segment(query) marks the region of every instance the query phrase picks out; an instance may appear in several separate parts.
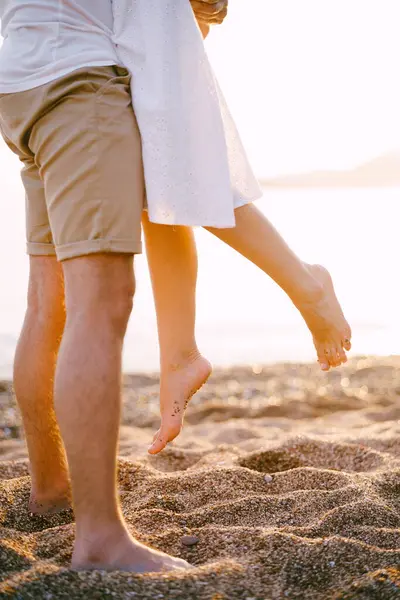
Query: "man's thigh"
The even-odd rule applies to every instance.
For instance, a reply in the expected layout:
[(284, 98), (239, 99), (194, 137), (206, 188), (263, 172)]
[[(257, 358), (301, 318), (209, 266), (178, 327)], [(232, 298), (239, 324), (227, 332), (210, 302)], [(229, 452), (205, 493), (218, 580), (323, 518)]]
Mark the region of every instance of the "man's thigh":
[[(11, 95), (19, 106), (14, 108), (13, 114), (23, 114), (24, 118), (14, 119), (12, 114), (6, 117), (7, 136), (24, 162), (22, 176), (27, 196), (28, 253), (34, 254), (45, 253), (45, 246), (37, 246), (42, 242), (48, 248), (54, 244), (59, 261), (95, 253), (122, 253), (133, 254), (141, 251), (141, 237), (140, 224), (144, 195), (144, 186), (140, 136), (131, 101), (129, 72), (119, 67), (89, 67), (74, 72), (37, 89)], [(40, 185), (42, 198), (39, 203)], [(1, 98), (3, 109), (5, 100)]]

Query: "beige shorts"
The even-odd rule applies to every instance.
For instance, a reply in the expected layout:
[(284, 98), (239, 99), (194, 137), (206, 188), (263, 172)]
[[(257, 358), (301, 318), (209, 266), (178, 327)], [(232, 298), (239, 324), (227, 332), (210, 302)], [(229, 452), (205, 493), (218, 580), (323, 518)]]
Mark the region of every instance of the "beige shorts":
[(0, 129), (6, 143), (23, 163), (21, 174), (26, 193), (27, 249), (29, 255), (56, 255), (60, 261), (88, 254), (109, 252), (133, 254), (141, 252), (141, 218), (144, 201), (144, 186), (140, 136), (131, 101), (129, 71), (117, 66), (82, 68), (42, 86), (27, 91), (0, 95)]

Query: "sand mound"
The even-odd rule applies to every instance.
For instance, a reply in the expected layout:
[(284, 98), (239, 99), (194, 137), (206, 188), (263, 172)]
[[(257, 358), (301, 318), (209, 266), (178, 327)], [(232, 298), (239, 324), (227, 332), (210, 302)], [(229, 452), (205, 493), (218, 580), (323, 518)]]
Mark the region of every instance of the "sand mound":
[[(353, 359), (343, 370), (325, 376), (309, 365), (280, 365), (263, 368), (240, 368), (216, 373), (208, 386), (194, 398), (188, 412), (186, 428), (178, 442), (154, 458), (146, 454), (146, 447), (157, 424), (157, 377), (133, 376), (126, 377), (124, 414), (120, 445), (119, 479), (124, 515), (137, 538), (169, 553), (183, 557), (195, 567), (184, 574), (142, 575), (98, 572), (76, 573), (68, 569), (74, 534), (72, 510), (50, 517), (32, 517), (27, 510), (30, 482), (24, 443), (10, 387), (3, 383), (0, 393), (0, 509), (0, 598), (83, 598), (255, 600), (294, 598), (302, 600), (400, 599), (400, 359), (362, 359)], [(183, 535), (197, 536), (199, 542), (189, 548), (182, 543)]]

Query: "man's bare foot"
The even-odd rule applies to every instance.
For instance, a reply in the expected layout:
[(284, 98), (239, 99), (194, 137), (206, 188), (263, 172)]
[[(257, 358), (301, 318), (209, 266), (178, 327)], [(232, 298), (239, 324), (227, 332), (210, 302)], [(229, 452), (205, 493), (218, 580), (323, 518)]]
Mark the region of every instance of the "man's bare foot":
[(332, 367), (339, 366), (347, 361), (345, 350), (349, 351), (351, 347), (351, 329), (345, 318), (334, 290), (332, 279), (327, 269), (319, 265), (306, 265), (306, 267), (321, 285), (320, 291), (313, 294), (308, 300), (294, 301), (312, 334), (319, 362), (322, 370), (327, 371)]
[(148, 451), (151, 454), (158, 454), (167, 444), (178, 436), (182, 428), (184, 415), (185, 410), (190, 399), (204, 384), (211, 374), (212, 370), (211, 364), (197, 350), (188, 355), (181, 363), (169, 366), (161, 371), (160, 396), (161, 424), (160, 428), (155, 435), (151, 446)]
[(46, 515), (56, 514), (64, 510), (70, 509), (72, 504), (71, 499), (69, 484), (66, 487), (65, 485), (59, 486), (55, 486), (52, 490), (45, 493), (39, 493), (32, 488), (28, 507), (31, 514)]
[(101, 535), (97, 533), (95, 539), (85, 535), (82, 542), (77, 541), (73, 554), (71, 566), (76, 570), (105, 570), (112, 571), (116, 570), (143, 573), (177, 570), (185, 570), (191, 567), (188, 563), (182, 559), (176, 558), (146, 546), (137, 541), (126, 531), (119, 531), (112, 534)]
[(33, 514), (40, 515), (50, 515), (59, 513), (63, 511), (71, 508), (71, 504), (68, 498), (65, 497), (63, 498), (44, 500), (38, 500), (32, 497), (29, 502), (29, 512)]

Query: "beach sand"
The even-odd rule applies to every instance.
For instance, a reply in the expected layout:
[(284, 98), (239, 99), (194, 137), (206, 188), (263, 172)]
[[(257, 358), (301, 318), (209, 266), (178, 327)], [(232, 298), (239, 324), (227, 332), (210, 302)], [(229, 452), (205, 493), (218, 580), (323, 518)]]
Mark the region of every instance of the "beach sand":
[[(25, 449), (9, 384), (0, 385), (0, 598), (80, 599), (86, 598), (250, 600), (282, 599), (331, 600), (365, 599), (388, 600), (400, 597), (400, 358), (353, 358), (346, 366), (324, 376), (315, 365), (285, 365), (242, 367), (216, 372), (210, 381), (192, 401), (187, 412), (185, 428), (180, 438), (157, 457), (147, 456), (147, 446), (158, 424), (158, 376), (132, 375), (124, 378), (124, 407), (120, 446), (119, 479), (123, 512), (134, 535), (142, 541), (191, 562), (193, 570), (178, 574), (137, 575), (128, 573), (74, 572), (68, 570), (74, 531), (72, 511), (49, 517), (33, 517), (27, 511), (29, 480)], [(183, 544), (183, 536), (194, 536), (192, 547)]]

